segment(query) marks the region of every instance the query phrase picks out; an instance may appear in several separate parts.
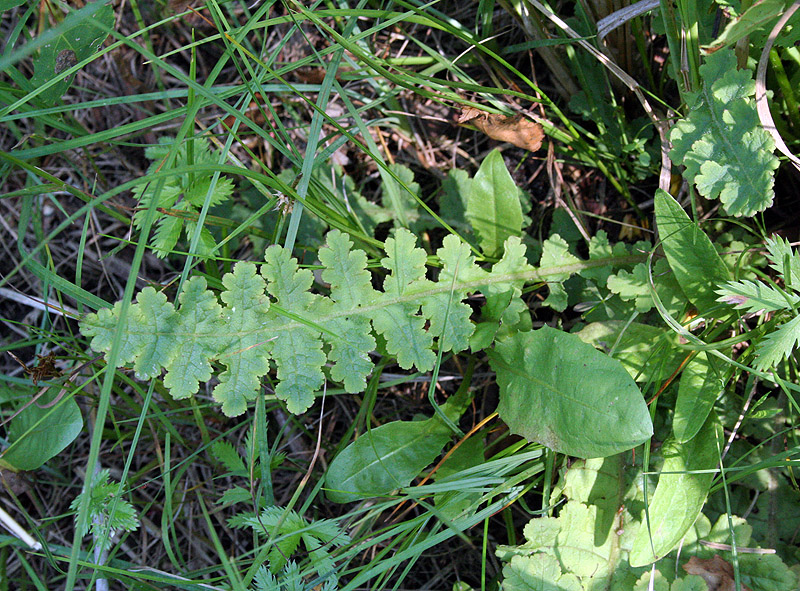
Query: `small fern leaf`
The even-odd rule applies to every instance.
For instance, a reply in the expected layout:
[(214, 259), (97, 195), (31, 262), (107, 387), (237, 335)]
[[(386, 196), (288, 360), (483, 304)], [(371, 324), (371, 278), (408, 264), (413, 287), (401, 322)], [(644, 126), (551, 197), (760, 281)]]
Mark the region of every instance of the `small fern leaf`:
[(153, 235), (151, 242), (157, 257), (162, 258), (166, 257), (175, 247), (180, 236), (184, 219), (175, 215), (165, 215), (158, 220), (156, 229)]
[(698, 192), (708, 198), (720, 198), (727, 212), (735, 216), (751, 216), (769, 207), (773, 199), (774, 172), (779, 163), (774, 154), (774, 140), (760, 125), (752, 97), (755, 91), (755, 85), (750, 70), (737, 70), (734, 51), (721, 50), (707, 56), (705, 64), (699, 68), (703, 81), (703, 90), (689, 97), (689, 115), (674, 126), (669, 135), (673, 146), (670, 155), (673, 161), (686, 165), (685, 177), (696, 184)]
[(430, 332), (438, 338), (439, 348), (444, 351), (460, 351), (469, 347), (469, 340), (475, 328), (471, 320), (472, 309), (461, 301), (467, 296), (466, 290), (455, 290), (455, 285), (465, 283), (485, 276), (485, 272), (477, 267), (469, 247), (453, 235), (448, 235), (437, 253), (443, 265), (439, 277), (438, 284), (444, 287), (451, 286), (453, 289), (424, 298), (422, 307), (423, 315), (430, 320)]
[(760, 342), (757, 349), (757, 359), (755, 365), (756, 369), (762, 371), (771, 369), (785, 357), (789, 356), (797, 347), (800, 340), (800, 316), (797, 316), (779, 327), (775, 330), (764, 337)]
[[(211, 256), (217, 245), (217, 244), (212, 234), (207, 228), (203, 227), (200, 231), (199, 239), (193, 253), (197, 255), (206, 257)], [(187, 220), (184, 225), (185, 236), (188, 245), (194, 234), (197, 224), (196, 222)]]
[[(420, 371), (429, 371), (434, 367), (435, 356), (431, 350), (433, 341), (431, 334), (424, 330), (425, 319), (418, 315), (421, 303), (418, 297), (403, 302), (401, 297), (409, 291), (412, 284), (418, 289), (424, 286), (425, 263), (427, 257), (425, 251), (415, 246), (415, 238), (409, 231), (401, 228), (396, 231), (395, 236), (386, 240), (385, 249), (388, 256), (382, 260), (383, 266), (392, 272), (385, 278), (383, 299), (387, 305), (376, 311), (372, 320), (374, 329), (385, 337), (387, 345), (387, 350), (396, 357), (399, 364), (403, 369), (410, 369), (415, 366)], [(397, 303), (390, 303), (397, 300), (401, 300)]]
[(137, 352), (134, 362), (134, 371), (137, 379), (148, 379), (159, 375), (161, 369), (173, 359), (176, 353), (172, 334), (177, 323), (177, 315), (173, 306), (163, 293), (157, 291), (151, 287), (147, 287), (139, 293), (136, 304), (129, 309), (129, 324), (131, 332), (138, 335), (132, 346)]
[[(323, 351), (320, 331), (295, 321), (291, 317), (278, 315), (270, 325), (276, 336), (275, 343), (272, 353), (278, 367), (277, 375), (280, 381), (275, 391), (277, 397), (287, 403), (288, 410), (296, 415), (305, 411), (313, 402), (315, 394), (321, 387), (325, 380), (321, 369), (327, 359)], [(313, 282), (311, 270), (298, 268), (297, 262), (282, 246), (272, 245), (265, 253), (266, 262), (262, 269), (262, 274), (267, 281), (267, 289), (282, 309), (300, 318), (314, 318), (318, 315), (312, 307), (318, 297), (309, 291)]]
[(253, 580), (254, 582), (256, 591), (280, 591), (281, 588), (277, 580), (268, 570), (264, 565), (260, 565)]
[(228, 367), (219, 377), (220, 382), (213, 391), (214, 398), (222, 404), (222, 411), (228, 416), (238, 416), (244, 412), (248, 401), (255, 399), (260, 385), (260, 380), (269, 370), (269, 355), (272, 348), (273, 334), (267, 330), (270, 317), (269, 309), (270, 305), (264, 294), (266, 286), (264, 280), (256, 274), (256, 265), (245, 262), (237, 264), (233, 271), (222, 278), (226, 289), (221, 296), (225, 306), (223, 313), (226, 329), (226, 336), (220, 336), (228, 342), (219, 360)]
[[(352, 251), (353, 244), (347, 236), (338, 230), (333, 230), (327, 236), (326, 245), (320, 249), (318, 255), (320, 260), (326, 268), (321, 275), (323, 280), (330, 284), (332, 305), (330, 311), (332, 318), (324, 327), (337, 338), (325, 336), (331, 346), (328, 357), (332, 363), (331, 378), (342, 383), (348, 392), (360, 392), (366, 388), (366, 378), (372, 370), (373, 364), (368, 354), (375, 349), (376, 343), (371, 334), (370, 319), (354, 314), (362, 307), (374, 301), (377, 295), (371, 284), (371, 274), (366, 270), (367, 258), (362, 250)], [(337, 312), (344, 316), (336, 316)]]
[(715, 291), (719, 296), (718, 301), (731, 305), (738, 309), (744, 309), (751, 313), (756, 313), (762, 310), (769, 312), (773, 312), (790, 308), (790, 303), (795, 306), (800, 305), (800, 296), (786, 292), (762, 282), (758, 282), (747, 280), (736, 282), (727, 282)]
[[(145, 177), (144, 178), (142, 184), (136, 186), (133, 190), (133, 196), (139, 199), (139, 209), (134, 213), (133, 220), (134, 225), (138, 228), (142, 227), (152, 200), (154, 196), (154, 184)], [(181, 194), (181, 188), (173, 177), (165, 180), (158, 195), (156, 208), (171, 209), (175, 205)]]
[(226, 475), (232, 475), (242, 477), (246, 477), (249, 475), (247, 469), (243, 460), (232, 444), (226, 441), (215, 441), (211, 447), (211, 453), (213, 457), (223, 464), (228, 471)]
[(212, 376), (212, 368), (209, 359), (214, 357), (221, 334), (225, 334), (225, 325), (222, 319), (222, 309), (213, 294), (207, 290), (206, 280), (201, 277), (194, 277), (187, 282), (179, 299), (180, 305), (175, 331), (176, 339), (175, 345), (177, 349), (175, 357), (164, 380), (164, 384), (169, 390), (175, 400), (187, 398), (197, 392), (200, 382), (207, 382)]
[(203, 175), (187, 188), (185, 194), (185, 198), (193, 205), (198, 208), (203, 206), (208, 195), (210, 207), (221, 203), (229, 199), (233, 193), (235, 186), (231, 179), (222, 176), (218, 178), (213, 190), (209, 196), (209, 191), (211, 188), (211, 183), (213, 179), (211, 175)]
[(779, 235), (774, 235), (766, 239), (766, 244), (769, 255), (770, 267), (783, 277), (785, 285), (797, 291), (800, 291), (800, 256), (797, 252), (792, 250), (790, 243)]

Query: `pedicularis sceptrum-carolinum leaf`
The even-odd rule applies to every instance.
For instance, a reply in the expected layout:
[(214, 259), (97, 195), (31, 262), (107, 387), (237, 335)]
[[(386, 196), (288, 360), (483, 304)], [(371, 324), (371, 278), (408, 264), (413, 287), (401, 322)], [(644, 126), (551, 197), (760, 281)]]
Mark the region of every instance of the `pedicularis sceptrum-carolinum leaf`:
[(718, 441), (722, 434), (722, 428), (716, 415), (712, 412), (696, 435), (687, 443), (680, 444), (673, 440), (665, 442), (661, 453), (665, 459), (657, 487), (649, 506), (649, 527), (642, 527), (633, 543), (630, 555), (630, 564), (635, 567), (649, 564), (668, 554), (680, 541), (699, 516), (706, 499), (719, 457)]
[(730, 273), (708, 237), (688, 216), (674, 198), (660, 188), (655, 194), (655, 205), (656, 221), (659, 234), (666, 257), (678, 283), (687, 297), (701, 314), (718, 304), (715, 289), (730, 278)]
[[(470, 320), (471, 308), (462, 301), (466, 296), (465, 282), (475, 282), (472, 291), (493, 274), (477, 267), (468, 246), (449, 235), (437, 253), (443, 265), (436, 283), (425, 278), (426, 251), (414, 246), (414, 236), (403, 228), (385, 242), (387, 257), (381, 261), (387, 271), (383, 293), (373, 289), (364, 251), (353, 250), (350, 238), (338, 231), (330, 232), (319, 256), (325, 267), (321, 276), (331, 284), (330, 298), (312, 292), (313, 274), (309, 269), (302, 269), (284, 248), (274, 245), (267, 249), (262, 267), (243, 261), (222, 278), (221, 307), (201, 276), (193, 277), (184, 287), (177, 310), (164, 294), (145, 287), (131, 306), (125, 319), (121, 318), (121, 304), (87, 315), (80, 324), (84, 335), (92, 336), (92, 347), (100, 351), (110, 352), (116, 330), (123, 331), (121, 364), (131, 363), (139, 379), (154, 378), (166, 369), (165, 383), (177, 399), (192, 395), (210, 375), (210, 363), (215, 359), (226, 366), (213, 393), (227, 416), (241, 415), (258, 391), (261, 377), (270, 371), (270, 358), (277, 364), (276, 396), (287, 403), (288, 411), (298, 414), (307, 410), (324, 381), (323, 365), (330, 363), (330, 375), (351, 392), (362, 391), (373, 365), (368, 355), (376, 348), (372, 330), (385, 336), (387, 349), (403, 368), (429, 372), (435, 364), (434, 338), (443, 351), (463, 351), (474, 328)], [(525, 258), (518, 237), (510, 240), (500, 268), (509, 267), (509, 257)]]
[(467, 204), (466, 215), (476, 234), (482, 250), (487, 256), (498, 256), (502, 251), (503, 244), (509, 236), (520, 236), (523, 222), (522, 208), (519, 199), (519, 190), (508, 172), (500, 152), (495, 149), (484, 159), (471, 185), (471, 189)]
[(702, 90), (688, 96), (688, 115), (671, 129), (670, 138), (673, 145), (670, 155), (673, 161), (686, 167), (684, 176), (695, 185), (700, 194), (710, 199), (719, 198), (727, 212), (734, 216), (751, 216), (771, 206), (774, 196), (774, 172), (780, 163), (773, 153), (775, 145), (772, 136), (761, 126), (754, 102), (755, 84), (750, 69), (737, 70), (735, 53), (732, 49), (723, 49), (707, 56), (699, 71), (703, 79)]
[(642, 395), (632, 378), (619, 362), (583, 342), (576, 336), (545, 326), (535, 331), (517, 333), (499, 341), (489, 356), (500, 388), (499, 414), (513, 432), (562, 453), (583, 458), (606, 457), (634, 447), (646, 441), (653, 433), (652, 423)]
[[(123, 318), (121, 302), (85, 316), (80, 325), (81, 333), (91, 338), (91, 348), (108, 353), (120, 331), (120, 366), (132, 364), (138, 379), (158, 378), (165, 369), (164, 383), (174, 398), (185, 398), (197, 392), (200, 383), (210, 379), (214, 363), (224, 365), (212, 394), (227, 416), (241, 415), (259, 391), (261, 378), (271, 370), (271, 359), (277, 368), (276, 396), (285, 402), (290, 413), (305, 413), (328, 376), (352, 393), (363, 391), (373, 366), (370, 356), (376, 347), (375, 333), (384, 337), (386, 350), (404, 370), (432, 371), (439, 351), (459, 353), (470, 346), (480, 349), (490, 346), (495, 334), (508, 334), (530, 326), (530, 315), (521, 296), (524, 283), (573, 274), (589, 268), (641, 262), (641, 255), (610, 256), (535, 269), (528, 263), (520, 237), (512, 236), (505, 241), (503, 257), (488, 270), (478, 266), (469, 246), (454, 235), (446, 236), (436, 254), (441, 265), (435, 282), (426, 277), (428, 256), (408, 230), (399, 228), (385, 243), (386, 257), (382, 258), (383, 292), (374, 288), (365, 252), (353, 248), (352, 240), (338, 230), (330, 232), (318, 253), (323, 281), (329, 284), (329, 294), (316, 293), (313, 271), (301, 268), (288, 251), (277, 245), (267, 248), (262, 266), (242, 261), (221, 279), (223, 288), (218, 297), (199, 275), (186, 282), (176, 305), (150, 286), (139, 293)], [(479, 291), (486, 295), (485, 335), (478, 341), (469, 342), (475, 330), (472, 307), (463, 301), (469, 294)]]

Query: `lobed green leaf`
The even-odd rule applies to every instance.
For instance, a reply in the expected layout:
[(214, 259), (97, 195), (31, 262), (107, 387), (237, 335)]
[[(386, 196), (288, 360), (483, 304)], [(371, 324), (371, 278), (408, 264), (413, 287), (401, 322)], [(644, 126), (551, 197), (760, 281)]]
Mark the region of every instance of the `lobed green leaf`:
[(771, 135), (761, 127), (752, 97), (755, 91), (755, 85), (750, 70), (736, 70), (736, 58), (732, 50), (721, 50), (706, 56), (706, 63), (699, 68), (703, 81), (703, 90), (690, 96), (689, 114), (672, 128), (669, 136), (673, 146), (670, 155), (674, 162), (685, 165), (685, 177), (695, 184), (699, 193), (710, 199), (719, 198), (728, 213), (734, 216), (751, 216), (771, 206), (774, 196), (774, 172), (780, 162), (773, 154), (775, 146)]
[[(330, 233), (319, 257), (325, 267), (320, 276), (331, 285), (329, 298), (311, 292), (314, 278), (310, 270), (301, 268), (285, 249), (277, 245), (267, 249), (260, 274), (255, 264), (243, 262), (223, 277), (222, 307), (201, 277), (187, 281), (175, 307), (151, 287), (142, 291), (123, 317), (121, 303), (85, 317), (80, 326), (96, 351), (110, 352), (116, 330), (121, 331), (122, 345), (121, 364), (132, 363), (139, 378), (153, 378), (166, 368), (165, 384), (176, 399), (196, 394), (200, 383), (211, 379), (214, 360), (226, 365), (212, 394), (229, 417), (241, 414), (258, 393), (261, 378), (270, 371), (270, 360), (278, 367), (275, 393), (293, 413), (303, 413), (311, 404), (325, 381), (324, 365), (330, 363), (330, 376), (351, 392), (362, 391), (373, 366), (369, 356), (376, 346), (373, 330), (385, 337), (388, 351), (397, 357), (401, 367), (429, 371), (437, 359), (433, 351), (435, 339), (444, 350), (458, 352), (468, 347), (474, 327), (470, 319), (472, 309), (462, 301), (468, 293), (464, 283), (474, 284), (491, 275), (477, 266), (469, 248), (452, 235), (439, 251), (443, 266), (437, 283), (425, 278), (427, 257), (410, 232), (401, 228), (386, 243), (384, 292), (373, 290), (365, 252), (352, 250), (351, 240), (336, 229)], [(499, 271), (531, 269), (520, 265), (525, 253), (518, 241), (509, 245), (508, 257), (496, 265)], [(521, 289), (522, 281), (504, 282), (506, 291)], [(504, 289), (496, 284), (491, 290), (499, 296)]]

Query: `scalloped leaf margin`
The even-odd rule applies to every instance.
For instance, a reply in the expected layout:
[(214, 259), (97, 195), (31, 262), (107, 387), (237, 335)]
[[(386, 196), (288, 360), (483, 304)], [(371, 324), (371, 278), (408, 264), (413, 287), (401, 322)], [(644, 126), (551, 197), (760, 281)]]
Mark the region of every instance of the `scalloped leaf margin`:
[[(525, 250), (517, 237), (508, 238), (504, 255), (491, 272), (478, 268), (468, 246), (451, 234), (436, 253), (443, 265), (436, 282), (426, 279), (426, 254), (411, 232), (401, 228), (385, 242), (386, 257), (380, 262), (387, 271), (382, 291), (373, 289), (365, 252), (355, 249), (349, 237), (337, 230), (330, 232), (318, 256), (324, 267), (320, 277), (331, 286), (329, 296), (312, 293), (313, 271), (300, 268), (289, 252), (277, 244), (267, 248), (261, 269), (251, 262), (240, 262), (223, 279), (222, 305), (201, 277), (190, 278), (179, 297), (177, 307), (151, 286), (141, 291), (123, 319), (120, 304), (87, 315), (80, 324), (81, 333), (91, 338), (91, 349), (109, 354), (116, 330), (123, 331), (119, 366), (132, 364), (137, 379), (151, 379), (166, 371), (164, 382), (174, 399), (186, 398), (198, 392), (200, 383), (211, 379), (214, 362), (225, 366), (212, 393), (226, 416), (240, 416), (255, 397), (272, 361), (277, 368), (276, 396), (285, 402), (290, 413), (301, 414), (309, 408), (326, 377), (322, 367), (328, 365), (329, 375), (351, 393), (363, 391), (373, 366), (369, 354), (377, 347), (373, 331), (384, 336), (387, 350), (403, 368), (427, 372), (435, 366), (434, 342), (444, 351), (465, 351), (475, 327), (470, 319), (472, 308), (463, 302), (468, 292), (483, 288), (507, 268), (534, 270), (524, 259)], [(500, 281), (510, 290), (523, 281)]]

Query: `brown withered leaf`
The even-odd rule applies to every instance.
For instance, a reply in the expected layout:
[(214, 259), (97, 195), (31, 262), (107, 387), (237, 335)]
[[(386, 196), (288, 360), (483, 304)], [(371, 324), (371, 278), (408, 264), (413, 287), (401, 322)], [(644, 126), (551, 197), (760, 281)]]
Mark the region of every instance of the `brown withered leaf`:
[(33, 366), (28, 366), (18, 357), (13, 353), (9, 351), (7, 353), (21, 365), (23, 369), (31, 378), (35, 386), (39, 381), (51, 378), (56, 378), (62, 375), (55, 365), (55, 357), (53, 353), (43, 356), (37, 354), (38, 362)]
[[(735, 591), (736, 588), (735, 583), (733, 567), (730, 563), (718, 555), (714, 555), (712, 559), (700, 559), (696, 557), (692, 557), (687, 563), (683, 565), (683, 569), (689, 574), (694, 574), (699, 576), (704, 579), (708, 587), (709, 591)], [(742, 583), (741, 588), (742, 591), (753, 591)]]
[(544, 132), (541, 125), (519, 114), (511, 116), (490, 113), (471, 107), (463, 107), (457, 121), (459, 125), (467, 124), (471, 125), (495, 140), (511, 143), (518, 147), (534, 152), (540, 148), (544, 137)]

